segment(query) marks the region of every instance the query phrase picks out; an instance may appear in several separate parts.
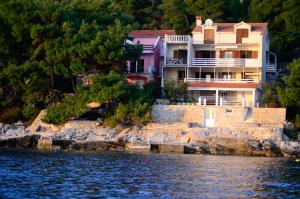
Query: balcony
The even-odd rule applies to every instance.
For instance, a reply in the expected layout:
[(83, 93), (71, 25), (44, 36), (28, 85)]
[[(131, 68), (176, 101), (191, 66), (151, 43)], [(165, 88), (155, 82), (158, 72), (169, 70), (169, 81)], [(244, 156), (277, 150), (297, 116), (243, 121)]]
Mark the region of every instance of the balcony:
[(188, 43), (189, 39), (190, 36), (188, 35), (167, 35), (166, 38), (166, 42), (169, 43)]
[(166, 65), (180, 65), (178, 66), (183, 65), (187, 65), (187, 58), (177, 58), (167, 57), (166, 61)]
[(143, 49), (143, 53), (153, 53), (154, 51), (154, 45), (142, 45)]
[(267, 72), (276, 72), (276, 64), (267, 64), (266, 71)]
[(197, 82), (203, 82), (220, 83), (257, 83), (260, 81), (253, 79), (233, 79), (217, 78), (186, 78), (186, 82), (192, 82), (190, 83)]
[(193, 66), (210, 67), (260, 67), (261, 65), (261, 63), (259, 59), (244, 59), (226, 58), (193, 58), (192, 63)]
[(125, 50), (129, 50), (133, 48), (137, 48), (135, 47), (141, 46), (143, 50), (142, 53), (153, 53), (154, 51), (154, 45), (150, 45), (136, 44), (126, 44), (124, 45), (125, 49)]

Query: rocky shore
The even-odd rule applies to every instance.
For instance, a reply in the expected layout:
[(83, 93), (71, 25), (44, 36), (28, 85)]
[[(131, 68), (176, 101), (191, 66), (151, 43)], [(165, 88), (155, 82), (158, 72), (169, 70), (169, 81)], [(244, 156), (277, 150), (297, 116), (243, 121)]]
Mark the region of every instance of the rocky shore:
[(115, 150), (119, 151), (137, 148), (149, 149), (149, 151), (164, 152), (178, 152), (177, 148), (184, 153), (217, 154), (232, 154), (258, 156), (275, 156), (300, 157), (300, 141), (291, 141), (286, 137), (281, 128), (269, 127), (235, 128), (193, 128), (185, 123), (151, 123), (145, 126), (140, 127), (136, 126), (124, 128), (120, 127), (113, 129), (100, 126), (93, 122), (83, 121), (71, 121), (63, 126), (58, 127), (39, 125), (32, 129), (20, 124), (12, 124), (10, 125), (0, 124), (0, 147), (21, 148), (38, 148), (42, 149), (59, 147), (59, 149), (70, 150), (99, 151)]

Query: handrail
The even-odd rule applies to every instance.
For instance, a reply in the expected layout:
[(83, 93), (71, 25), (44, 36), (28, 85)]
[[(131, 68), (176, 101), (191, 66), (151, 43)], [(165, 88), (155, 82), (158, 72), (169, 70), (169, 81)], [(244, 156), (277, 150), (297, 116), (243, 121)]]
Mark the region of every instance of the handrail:
[(236, 58), (193, 58), (192, 61), (192, 65), (194, 66), (213, 67), (211, 66), (224, 67), (238, 67), (251, 66), (255, 66), (259, 67), (260, 65), (260, 60), (258, 59), (237, 58)]
[(189, 40), (189, 35), (166, 35), (166, 42), (171, 43), (187, 43)]
[(254, 79), (232, 79), (216, 78), (186, 78), (186, 81), (189, 82), (208, 82), (219, 83), (217, 82), (224, 83), (258, 83), (258, 81)]
[(166, 60), (166, 64), (169, 65), (186, 65), (187, 63), (187, 58), (179, 58), (167, 57)]

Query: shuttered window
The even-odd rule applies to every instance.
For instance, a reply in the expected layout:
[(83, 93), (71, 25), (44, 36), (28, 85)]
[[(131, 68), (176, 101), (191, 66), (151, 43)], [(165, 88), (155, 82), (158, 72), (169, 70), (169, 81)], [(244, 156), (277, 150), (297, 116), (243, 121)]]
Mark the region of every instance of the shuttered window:
[(178, 59), (179, 57), (179, 50), (174, 50), (173, 53), (173, 57), (174, 59)]
[(242, 42), (242, 38), (248, 38), (249, 34), (249, 33), (248, 29), (237, 29), (236, 34), (236, 42), (237, 44), (241, 44)]
[(204, 44), (214, 44), (214, 34), (215, 30), (213, 29), (205, 29), (204, 32)]
[(219, 58), (224, 58), (225, 56), (225, 51), (220, 51)]
[(252, 59), (250, 58), (257, 59), (258, 57), (258, 51), (235, 51), (234, 54), (234, 58), (243, 58)]

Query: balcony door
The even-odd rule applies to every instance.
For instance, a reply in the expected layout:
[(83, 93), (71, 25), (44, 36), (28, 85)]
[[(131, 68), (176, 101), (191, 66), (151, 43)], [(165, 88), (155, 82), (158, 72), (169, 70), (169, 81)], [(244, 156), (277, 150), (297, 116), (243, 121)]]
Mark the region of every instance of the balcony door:
[(215, 58), (215, 51), (201, 51), (197, 50), (196, 52), (195, 50), (195, 58)]
[(185, 71), (177, 71), (177, 79), (182, 80), (184, 80), (185, 76)]

